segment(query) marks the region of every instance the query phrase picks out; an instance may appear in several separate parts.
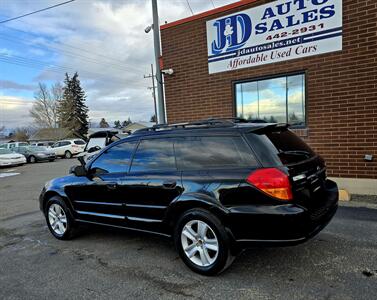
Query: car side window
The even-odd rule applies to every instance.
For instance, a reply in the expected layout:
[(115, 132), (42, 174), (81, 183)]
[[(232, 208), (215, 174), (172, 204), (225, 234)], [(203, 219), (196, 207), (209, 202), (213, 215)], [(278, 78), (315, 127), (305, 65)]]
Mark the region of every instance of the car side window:
[(136, 144), (135, 140), (134, 142), (124, 142), (115, 146), (110, 148), (104, 152), (97, 158), (95, 160), (92, 164), (90, 168), (92, 173), (97, 175), (102, 174), (111, 173), (128, 172), (130, 163)]
[(250, 148), (240, 136), (226, 136), (212, 137), (207, 136), (203, 137), (190, 137), (178, 139), (175, 144), (175, 148), (177, 159), (177, 165), (179, 169), (205, 169), (228, 168), (240, 168), (253, 166), (257, 166), (258, 164)]
[(175, 158), (174, 154), (173, 145), (173, 139), (159, 139), (141, 140), (141, 141), (136, 151), (132, 162), (131, 169), (131, 173), (135, 172), (139, 172), (155, 170), (176, 170)]

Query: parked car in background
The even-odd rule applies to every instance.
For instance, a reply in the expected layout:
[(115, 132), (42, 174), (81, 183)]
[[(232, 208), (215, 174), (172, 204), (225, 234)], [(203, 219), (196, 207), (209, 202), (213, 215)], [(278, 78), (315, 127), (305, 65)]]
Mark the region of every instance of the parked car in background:
[(293, 245), (304, 242), (316, 235), (330, 222), (338, 207), (338, 189), (336, 183), (327, 178), (325, 162), (284, 124), (252, 123), (242, 119), (232, 120), (210, 120), (183, 124), (163, 125), (142, 129), (123, 139), (112, 143), (87, 163), (71, 168), (71, 175), (52, 180), (45, 185), (40, 196), (40, 208), (44, 213), (49, 230), (57, 239), (67, 239), (71, 237), (76, 225), (81, 223), (96, 224), (153, 233), (173, 238), (181, 258), (192, 270), (205, 275), (214, 275), (228, 267), (241, 249), (257, 246), (276, 246)]
[(16, 153), (13, 152), (8, 149), (2, 148), (0, 148), (0, 167), (6, 166), (10, 166), (21, 165), (26, 163), (26, 159), (24, 155)]
[(14, 153), (19, 153), (25, 156), (27, 160), (27, 162), (32, 163), (44, 161), (48, 161), (53, 162), (56, 158), (55, 152), (51, 149), (45, 148), (47, 147), (37, 146), (24, 146), (22, 147), (16, 147), (11, 149)]
[(25, 142), (12, 142), (8, 143), (5, 143), (0, 145), (0, 148), (11, 149), (17, 147), (25, 146), (29, 146), (29, 143)]
[(121, 134), (116, 131), (102, 130), (104, 131), (99, 131), (94, 133), (90, 135), (88, 141), (84, 150), (83, 156), (85, 161), (88, 161), (94, 157), (95, 157), (95, 155), (99, 153), (101, 149), (122, 138), (126, 137), (130, 134), (129, 133)]
[(62, 140), (55, 143), (52, 147), (57, 157), (63, 157), (68, 159), (75, 155), (76, 155), (83, 152), (87, 143), (84, 140), (80, 139), (73, 139), (71, 140)]
[(51, 147), (56, 143), (52, 141), (46, 141), (44, 142), (35, 142), (31, 143), (31, 146), (38, 146)]

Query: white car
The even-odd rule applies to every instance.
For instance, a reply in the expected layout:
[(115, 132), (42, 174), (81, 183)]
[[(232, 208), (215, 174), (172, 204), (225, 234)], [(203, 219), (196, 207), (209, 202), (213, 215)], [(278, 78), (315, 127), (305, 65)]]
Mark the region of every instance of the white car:
[(21, 154), (15, 153), (9, 150), (4, 148), (0, 148), (0, 167), (4, 166), (8, 166), (21, 165), (26, 163), (26, 158), (25, 156)]
[(6, 149), (10, 149), (14, 148), (19, 147), (29, 146), (29, 143), (25, 142), (8, 142), (10, 143), (5, 143), (0, 145), (0, 148)]
[(83, 152), (87, 143), (84, 140), (80, 139), (73, 139), (71, 140), (62, 140), (55, 143), (52, 147), (54, 151), (56, 156), (61, 157), (70, 158), (74, 155), (76, 155)]

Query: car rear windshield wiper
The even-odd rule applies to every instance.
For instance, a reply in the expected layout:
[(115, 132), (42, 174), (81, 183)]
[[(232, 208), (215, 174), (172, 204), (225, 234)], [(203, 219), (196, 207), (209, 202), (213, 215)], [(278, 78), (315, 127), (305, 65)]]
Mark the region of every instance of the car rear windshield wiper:
[(313, 154), (307, 151), (301, 150), (286, 150), (288, 151), (283, 151), (279, 152), (279, 155), (283, 154), (284, 156), (284, 154), (293, 155), (305, 156), (309, 157), (313, 156), (311, 155)]

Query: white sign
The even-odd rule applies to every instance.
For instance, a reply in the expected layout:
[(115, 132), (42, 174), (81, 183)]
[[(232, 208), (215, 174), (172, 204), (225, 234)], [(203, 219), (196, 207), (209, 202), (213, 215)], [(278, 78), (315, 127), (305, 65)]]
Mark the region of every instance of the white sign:
[(206, 22), (207, 30), (208, 64), (209, 74), (214, 73), (233, 70), (305, 57), (342, 50), (342, 0), (279, 0), (270, 3)]

